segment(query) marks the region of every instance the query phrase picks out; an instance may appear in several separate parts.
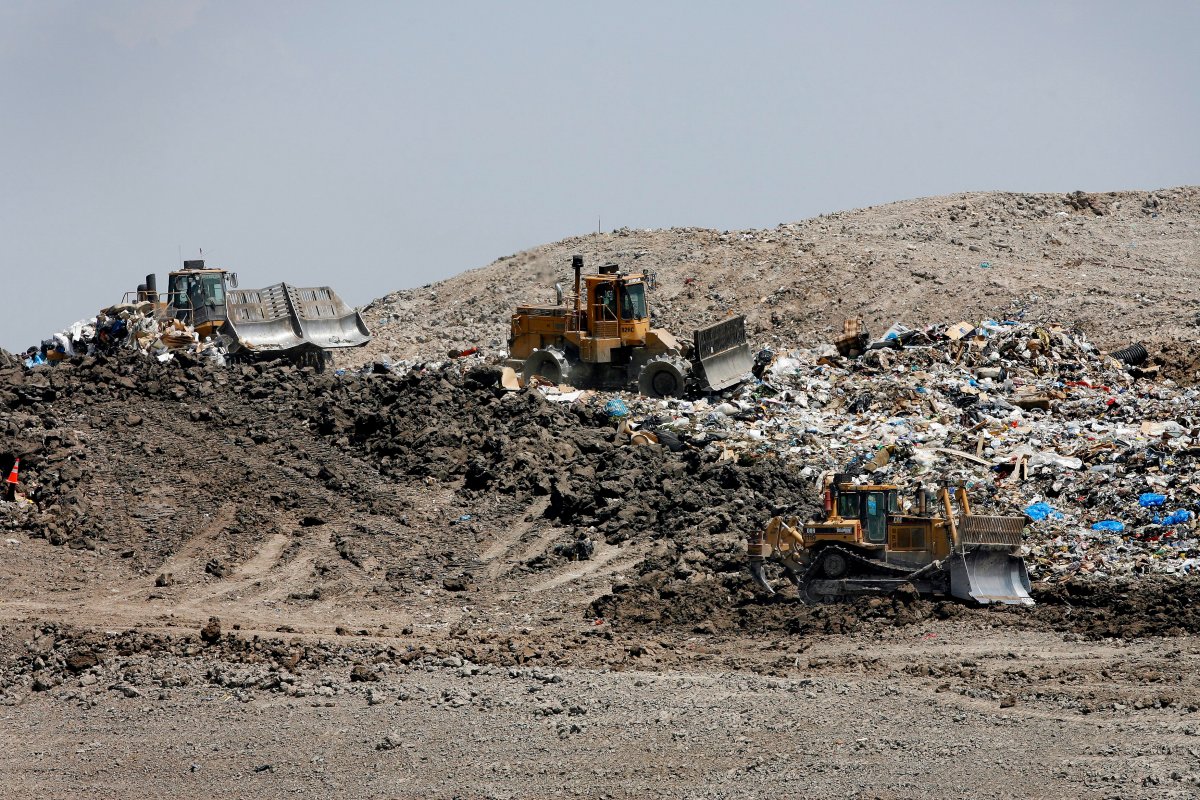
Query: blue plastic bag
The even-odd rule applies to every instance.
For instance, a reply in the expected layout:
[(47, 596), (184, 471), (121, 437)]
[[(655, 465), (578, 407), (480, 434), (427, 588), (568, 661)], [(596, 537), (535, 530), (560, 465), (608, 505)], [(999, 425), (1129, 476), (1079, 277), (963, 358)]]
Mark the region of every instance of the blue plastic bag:
[(629, 416), (629, 409), (622, 399), (614, 397), (605, 403), (604, 411), (607, 416), (611, 418), (621, 418)]
[(1193, 514), (1190, 510), (1180, 509), (1173, 512), (1160, 520), (1154, 520), (1159, 524), (1166, 526), (1182, 524), (1190, 520)]
[(1049, 518), (1060, 519), (1064, 516), (1047, 503), (1043, 502), (1039, 502), (1031, 505), (1024, 509), (1024, 513), (1035, 521), (1041, 521)]
[(1125, 524), (1116, 520), (1104, 520), (1096, 523), (1091, 526), (1091, 530), (1119, 533), (1125, 531)]
[(1139, 496), (1138, 502), (1141, 507), (1155, 507), (1163, 505), (1166, 499), (1166, 495), (1155, 493), (1144, 493)]

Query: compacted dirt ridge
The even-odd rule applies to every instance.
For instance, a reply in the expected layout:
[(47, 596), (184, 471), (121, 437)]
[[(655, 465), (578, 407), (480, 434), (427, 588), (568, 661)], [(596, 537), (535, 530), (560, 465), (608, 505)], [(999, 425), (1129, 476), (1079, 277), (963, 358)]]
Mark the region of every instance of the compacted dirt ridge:
[[(812, 481), (782, 460), (733, 458), (694, 436), (677, 449), (632, 447), (596, 404), (556, 404), (537, 391), (502, 392), (496, 368), (479, 358), (397, 372), (383, 366), (323, 375), (282, 365), (218, 368), (179, 357), (165, 364), (138, 356), (82, 358), (28, 371), (0, 352), (0, 469), (19, 456), (24, 504), (0, 505), (0, 777), (9, 797), (538, 797), (1194, 797), (1200, 790), (1200, 581), (1191, 576), (1066, 577), (1035, 585), (1036, 607), (987, 609), (903, 595), (840, 606), (803, 606), (791, 592), (764, 599), (744, 571), (744, 537), (778, 510), (811, 511)], [(621, 232), (550, 245), (428, 289), (390, 295), (367, 310), (394, 316), (361, 359), (433, 359), (445, 349), (502, 337), (509, 309), (525, 288), (561, 280), (570, 254), (652, 263), (667, 294), (665, 320), (683, 327), (732, 310), (749, 311), (756, 346), (825, 334), (848, 313), (862, 313), (880, 332), (897, 317), (913, 326), (931, 320), (914, 296), (902, 301), (878, 289), (887, 274), (938, 298), (937, 321), (1000, 314), (990, 305), (1025, 296), (1024, 310), (1090, 323), (1098, 341), (1188, 342), (1196, 256), (1195, 189), (1108, 195), (962, 195), (839, 214), (747, 237), (703, 231)], [(866, 289), (816, 270), (822, 259), (851, 269), (837, 237), (869, 224), (878, 242)], [(441, 313), (462, 320), (462, 332), (429, 338), (427, 321)], [(1055, 283), (1068, 250), (1094, 279)], [(1055, 257), (1010, 265), (993, 252), (1032, 255), (1033, 241)], [(1138, 268), (1165, 271), (1173, 280), (1130, 283)], [(514, 277), (496, 292), (477, 291), (503, 269)], [(1129, 313), (1102, 316), (1094, 290)], [(725, 273), (711, 265), (720, 251), (739, 254)], [(760, 298), (736, 305), (751, 284)], [(913, 270), (941, 276), (908, 283)]]

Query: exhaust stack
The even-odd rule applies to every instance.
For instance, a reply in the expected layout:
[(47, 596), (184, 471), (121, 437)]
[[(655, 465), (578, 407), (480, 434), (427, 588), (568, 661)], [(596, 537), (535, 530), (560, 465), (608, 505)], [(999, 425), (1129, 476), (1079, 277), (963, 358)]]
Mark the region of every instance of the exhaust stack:
[(583, 259), (582, 255), (572, 255), (572, 266), (574, 274), (574, 310), (577, 314), (580, 310), (581, 273), (583, 266)]

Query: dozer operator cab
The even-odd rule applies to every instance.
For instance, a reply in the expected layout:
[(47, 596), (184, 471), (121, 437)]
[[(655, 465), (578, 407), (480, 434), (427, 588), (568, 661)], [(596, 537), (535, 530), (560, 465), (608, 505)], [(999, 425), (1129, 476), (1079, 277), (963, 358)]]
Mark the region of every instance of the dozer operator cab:
[(205, 268), (203, 260), (184, 261), (184, 269), (169, 273), (168, 282), (167, 304), (170, 316), (190, 324), (204, 335), (210, 335), (220, 329), (228, 320), (226, 289), (228, 284), (233, 287), (237, 286), (236, 274), (222, 269)]
[(596, 274), (581, 276), (582, 259), (574, 265), (576, 272), (576, 298), (582, 292), (586, 300), (586, 308), (581, 310), (577, 308), (566, 331), (588, 338), (620, 340), (615, 346), (644, 346), (650, 326), (644, 275), (639, 274), (620, 274), (616, 264), (602, 265)]
[(1028, 572), (1020, 554), (1024, 524), (1023, 516), (994, 516), (973, 514), (964, 487), (954, 490), (962, 514), (955, 514), (949, 489), (941, 488), (933, 498), (941, 502), (930, 504), (931, 492), (918, 486), (913, 507), (900, 508), (899, 487), (887, 484), (855, 484), (842, 474), (835, 475), (823, 494), (824, 513), (806, 524), (795, 518), (773, 517), (762, 531), (752, 531), (746, 543), (752, 578), (769, 593), (774, 592), (762, 568), (767, 557), (781, 565), (785, 574), (808, 602), (823, 602), (864, 594), (888, 593), (907, 583), (926, 595), (948, 595), (981, 603), (1032, 604)]
[(572, 256), (573, 291), (557, 283), (555, 305), (519, 305), (511, 317), (506, 366), (520, 372), (527, 383), (536, 379), (588, 388), (637, 391), (655, 398), (680, 397), (691, 391), (717, 392), (738, 384), (749, 376), (752, 364), (745, 333), (744, 317), (729, 317), (693, 332), (694, 345), (677, 340), (667, 329), (653, 328), (647, 294), (655, 287), (653, 273), (621, 272), (617, 264), (606, 264), (585, 275), (583, 256)]
[(888, 514), (896, 515), (900, 513), (898, 487), (893, 485), (857, 485), (850, 483), (834, 483), (825, 491), (825, 520), (808, 524), (812, 534), (821, 539), (828, 538), (844, 541), (858, 541), (861, 529), (861, 539), (871, 544), (883, 544), (888, 541)]

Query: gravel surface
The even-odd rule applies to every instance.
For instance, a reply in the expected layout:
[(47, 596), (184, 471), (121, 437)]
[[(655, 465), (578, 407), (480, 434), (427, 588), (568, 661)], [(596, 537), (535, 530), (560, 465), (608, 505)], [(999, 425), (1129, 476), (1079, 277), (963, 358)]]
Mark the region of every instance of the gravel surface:
[[(975, 624), (941, 623), (915, 630), (881, 629), (853, 636), (781, 641), (687, 638), (654, 643), (606, 668), (497, 666), (454, 657), (423, 657), (404, 663), (404, 639), (329, 645), (323, 664), (252, 666), (205, 652), (186, 658), (155, 649), (134, 654), (104, 653), (100, 664), (47, 689), (12, 692), (0, 713), (10, 743), (0, 754), (8, 797), (61, 797), (83, 792), (95, 797), (282, 797), (296, 794), (353, 797), (755, 797), (787, 795), (805, 797), (1194, 797), (1200, 789), (1200, 715), (1194, 714), (1199, 651), (1192, 642), (1085, 643), (1046, 633), (1017, 633)], [(17, 626), (6, 629), (15, 650), (21, 632)]]

